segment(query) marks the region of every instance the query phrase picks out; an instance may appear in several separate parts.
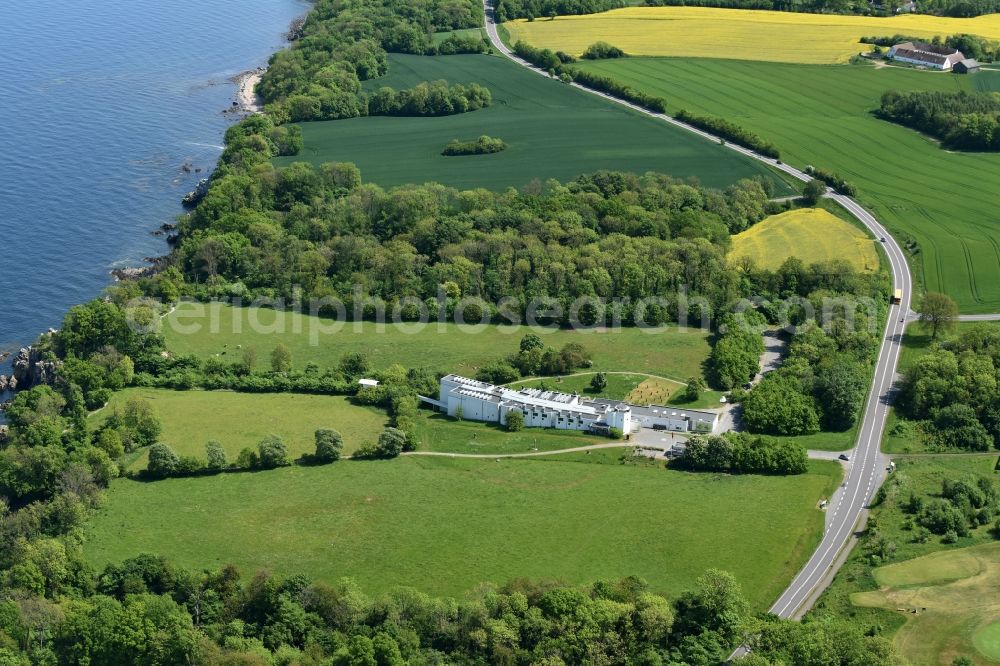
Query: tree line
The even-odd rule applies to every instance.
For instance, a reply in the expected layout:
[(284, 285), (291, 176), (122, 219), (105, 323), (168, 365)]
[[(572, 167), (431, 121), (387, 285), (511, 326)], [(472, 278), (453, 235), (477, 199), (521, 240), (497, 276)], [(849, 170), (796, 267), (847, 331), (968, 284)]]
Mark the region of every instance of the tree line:
[(952, 149), (992, 151), (1000, 150), (1000, 94), (983, 92), (939, 92), (923, 91), (903, 93), (896, 91), (887, 91), (882, 97), (877, 113), (881, 118), (907, 126), (941, 139), (944, 146)]
[(853, 197), (857, 195), (857, 190), (855, 185), (836, 172), (811, 166), (807, 166), (804, 171), (815, 179), (820, 181), (832, 188), (840, 194)]
[[(556, 76), (566, 83), (575, 82), (632, 103), (658, 113), (666, 113), (666, 101), (662, 98), (654, 96), (619, 82), (608, 76), (566, 66), (577, 60), (573, 56), (560, 51), (555, 52), (546, 48), (538, 48), (519, 40), (514, 46), (515, 55), (549, 72), (550, 76)], [(591, 58), (598, 53), (605, 57), (619, 57), (608, 55), (614, 47), (598, 46), (599, 42), (588, 49)], [(596, 51), (590, 52), (596, 47)]]
[(1000, 54), (1000, 42), (986, 39), (977, 35), (963, 33), (947, 36), (942, 39), (938, 34), (929, 40), (924, 38), (898, 34), (890, 36), (867, 36), (860, 38), (860, 42), (886, 48), (906, 42), (921, 42), (928, 41), (932, 44), (946, 46), (960, 51), (968, 58), (972, 58), (982, 62), (993, 62)]
[(499, 0), (496, 5), (496, 17), (499, 22), (503, 22), (516, 19), (532, 19), (544, 17), (552, 18), (556, 16), (589, 14), (603, 12), (628, 6), (627, 0)]
[(572, 342), (565, 345), (559, 350), (546, 346), (537, 334), (529, 333), (521, 339), (518, 352), (504, 358), (498, 359), (483, 366), (477, 371), (476, 380), (498, 385), (509, 384), (521, 378), (541, 375), (550, 376), (569, 374), (575, 370), (592, 366), (591, 353), (579, 343)]
[(684, 453), (669, 463), (669, 467), (695, 471), (707, 471), (737, 474), (793, 475), (806, 473), (808, 458), (805, 447), (795, 442), (741, 433), (731, 432), (720, 435), (695, 435), (687, 440)]
[(603, 579), (583, 588), (552, 581), (514, 580), (500, 587), (485, 583), (461, 600), (431, 596), (406, 587), (372, 596), (349, 579), (319, 581), (300, 574), (281, 579), (263, 570), (246, 577), (231, 565), (215, 570), (186, 570), (154, 555), (140, 555), (95, 572), (83, 561), (78, 549), (62, 550), (39, 546), (23, 554), (27, 569), (44, 567), (55, 589), (40, 590), (34, 600), (13, 596), (0, 600), (0, 662), (14, 666), (45, 664), (141, 664), (156, 666), (197, 663), (205, 666), (291, 664), (323, 666), (369, 666), (509, 664), (516, 666), (590, 663), (695, 666), (721, 662), (734, 644), (746, 640), (754, 647), (748, 666), (794, 663), (801, 665), (889, 666), (897, 657), (887, 639), (868, 636), (852, 624), (828, 621), (802, 624), (753, 614), (736, 580), (728, 573), (710, 569), (673, 601), (657, 594), (639, 578)]
[(776, 159), (780, 158), (780, 152), (775, 144), (744, 128), (735, 123), (719, 117), (698, 115), (694, 114), (682, 109), (675, 114), (676, 119), (754, 151), (762, 155)]

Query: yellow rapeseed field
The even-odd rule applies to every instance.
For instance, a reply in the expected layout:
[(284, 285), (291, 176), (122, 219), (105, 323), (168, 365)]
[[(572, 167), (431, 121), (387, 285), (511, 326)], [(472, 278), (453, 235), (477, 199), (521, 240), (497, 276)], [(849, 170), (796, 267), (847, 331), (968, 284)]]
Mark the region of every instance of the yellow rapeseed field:
[(598, 14), (505, 23), (513, 41), (523, 40), (533, 45), (580, 55), (590, 44), (600, 40), (612, 43), (632, 55), (701, 57), (816, 64), (842, 63), (871, 47), (858, 43), (862, 36), (904, 34), (927, 38), (962, 33), (977, 34), (990, 39), (1000, 39), (1000, 13), (968, 19), (960, 19), (918, 15), (904, 15), (888, 18), (688, 7), (631, 7)]
[(835, 259), (844, 259), (858, 270), (876, 270), (879, 263), (875, 242), (859, 229), (823, 209), (797, 209), (769, 217), (751, 228), (733, 237), (732, 247), (728, 256), (730, 263), (744, 256), (752, 257), (759, 267), (775, 270), (789, 257), (795, 256), (807, 264)]

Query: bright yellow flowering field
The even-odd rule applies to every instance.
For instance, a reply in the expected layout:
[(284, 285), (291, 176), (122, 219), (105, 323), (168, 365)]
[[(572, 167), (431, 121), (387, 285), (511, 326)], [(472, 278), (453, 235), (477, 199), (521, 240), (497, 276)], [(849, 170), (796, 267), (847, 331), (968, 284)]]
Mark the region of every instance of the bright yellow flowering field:
[(870, 47), (859, 43), (859, 37), (905, 34), (921, 37), (969, 33), (1000, 40), (1000, 13), (968, 19), (959, 19), (917, 15), (904, 15), (888, 18), (688, 7), (631, 7), (599, 14), (510, 22), (504, 24), (510, 32), (512, 41), (523, 40), (535, 46), (560, 50), (579, 55), (591, 44), (599, 40), (611, 43), (632, 55), (701, 57), (816, 64), (842, 63)]
[(731, 263), (746, 255), (753, 258), (758, 267), (776, 270), (789, 257), (796, 256), (806, 264), (841, 259), (848, 261), (858, 271), (872, 271), (877, 269), (879, 260), (874, 241), (859, 229), (823, 209), (804, 208), (790, 211), (769, 217), (746, 230), (734, 236), (728, 258)]

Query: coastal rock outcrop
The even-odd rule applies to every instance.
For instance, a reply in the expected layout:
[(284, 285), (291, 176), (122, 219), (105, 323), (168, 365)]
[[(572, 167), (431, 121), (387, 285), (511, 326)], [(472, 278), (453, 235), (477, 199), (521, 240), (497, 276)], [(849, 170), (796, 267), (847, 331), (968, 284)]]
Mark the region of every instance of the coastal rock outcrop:
[(17, 379), (13, 376), (4, 375), (0, 375), (0, 393), (16, 390), (17, 386)]
[(206, 177), (199, 181), (194, 190), (185, 195), (182, 200), (182, 205), (188, 208), (196, 206), (207, 193), (209, 186), (209, 181)]
[(34, 386), (45, 384), (51, 384), (54, 380), (58, 362), (43, 359), (40, 351), (30, 346), (21, 348), (15, 356), (12, 363), (13, 369), (13, 378), (16, 382), (16, 388), (21, 390), (28, 389)]

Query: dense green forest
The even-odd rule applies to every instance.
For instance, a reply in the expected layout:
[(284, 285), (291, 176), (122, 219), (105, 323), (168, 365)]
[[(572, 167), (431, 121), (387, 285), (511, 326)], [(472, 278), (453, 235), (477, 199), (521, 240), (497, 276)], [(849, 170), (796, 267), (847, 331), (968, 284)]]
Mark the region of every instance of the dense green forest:
[(882, 96), (878, 114), (883, 118), (918, 130), (939, 138), (947, 148), (964, 150), (1000, 150), (1000, 94), (995, 93), (945, 92), (916, 92), (904, 93), (889, 91)]
[[(355, 3), (338, 0), (319, 0), (307, 17), (300, 37), (290, 48), (280, 51), (273, 56), (257, 90), (266, 102), (266, 111), (279, 125), (289, 120), (324, 120), (357, 117), (369, 113), (368, 97), (362, 92), (360, 82), (384, 76), (387, 71), (387, 51), (419, 54), (483, 52), (484, 46), (481, 37), (465, 38), (452, 36), (436, 46), (430, 36), (437, 32), (479, 27), (482, 23), (482, 4), (466, 0), (434, 0), (400, 6), (390, 0)], [(447, 105), (444, 101), (431, 99), (419, 89), (395, 95), (414, 99), (411, 107), (441, 109)], [(469, 96), (452, 90), (438, 95), (454, 99)], [(434, 113), (416, 113), (413, 115), (438, 115)]]
[(627, 0), (498, 0), (496, 4), (496, 19), (501, 22), (514, 19), (525, 18), (530, 20), (543, 17), (553, 17), (559, 15), (570, 15), (591, 14), (629, 6)]
[[(719, 307), (733, 297), (734, 280), (724, 261), (730, 235), (764, 218), (769, 194), (766, 181), (742, 181), (723, 193), (681, 183), (664, 176), (599, 173), (562, 185), (551, 181), (536, 192), (459, 191), (434, 184), (398, 187), (388, 191), (361, 182), (360, 174), (350, 165), (324, 165), (320, 170), (301, 162), (281, 170), (264, 164), (247, 173), (219, 176), (193, 215), (182, 223), (175, 259), (187, 279), (186, 291), (200, 295), (259, 294), (292, 297), (294, 287), (302, 288), (302, 298), (336, 297), (353, 307), (359, 284), (366, 298), (378, 298), (392, 306), (402, 298), (416, 298), (434, 309), (443, 288), (449, 308), (469, 296), (487, 301), (487, 318), (498, 318), (497, 303), (507, 297), (510, 309), (520, 316), (531, 301), (554, 299), (565, 306), (578, 297), (637, 299), (660, 296), (671, 310), (682, 286)], [(621, 319), (633, 322), (633, 304), (622, 301)], [(649, 323), (663, 322), (671, 315), (663, 311)]]
[(986, 451), (993, 447), (1000, 449), (1000, 369), (1000, 332), (987, 327), (977, 327), (963, 333), (954, 340), (940, 344), (928, 354), (921, 357), (905, 372), (899, 398), (899, 409), (909, 418), (919, 420), (928, 437), (941, 448), (956, 448), (974, 451)]

